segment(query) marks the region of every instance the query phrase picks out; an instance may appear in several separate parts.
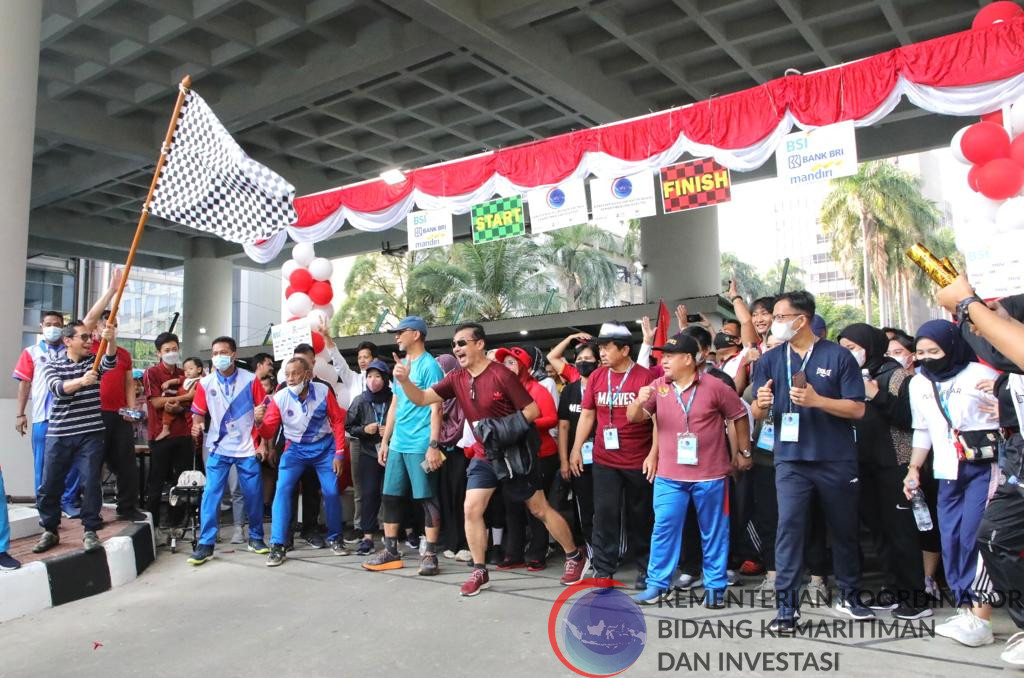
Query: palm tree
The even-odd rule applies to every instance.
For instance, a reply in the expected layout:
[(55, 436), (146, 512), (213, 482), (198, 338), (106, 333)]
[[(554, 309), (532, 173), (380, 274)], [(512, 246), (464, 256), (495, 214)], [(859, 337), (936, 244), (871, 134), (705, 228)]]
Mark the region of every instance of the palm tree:
[[(887, 241), (914, 242), (933, 230), (940, 219), (934, 205), (921, 194), (920, 183), (916, 177), (886, 161), (872, 161), (860, 165), (855, 175), (831, 180), (833, 190), (826, 196), (820, 211), (820, 219), (833, 245), (833, 254), (844, 266), (848, 274), (856, 278), (864, 300), (865, 316), (869, 323), (872, 317), (872, 284), (877, 284), (880, 318), (883, 323), (888, 321), (891, 302), (890, 284), (893, 270), (904, 270), (903, 256), (896, 256), (887, 246)], [(859, 262), (859, 279), (853, 267)]]
[(547, 233), (540, 247), (541, 256), (552, 265), (561, 285), (566, 301), (566, 311), (600, 307), (614, 301), (616, 284), (618, 279), (618, 269), (606, 252), (619, 249), (619, 243), (613, 235), (603, 229), (590, 224), (580, 224)]

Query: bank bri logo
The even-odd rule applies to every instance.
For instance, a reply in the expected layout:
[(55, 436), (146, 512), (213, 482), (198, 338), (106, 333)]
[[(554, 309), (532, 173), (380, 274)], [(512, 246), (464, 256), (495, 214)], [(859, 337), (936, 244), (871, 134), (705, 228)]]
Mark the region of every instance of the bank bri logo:
[(555, 601), (549, 614), (548, 625), (549, 640), (556, 657), (570, 670), (588, 678), (605, 678), (621, 673), (633, 665), (640, 656), (646, 643), (647, 631), (645, 619), (638, 606), (630, 597), (618, 589), (622, 584), (612, 579), (602, 578), (589, 578), (563, 591)]

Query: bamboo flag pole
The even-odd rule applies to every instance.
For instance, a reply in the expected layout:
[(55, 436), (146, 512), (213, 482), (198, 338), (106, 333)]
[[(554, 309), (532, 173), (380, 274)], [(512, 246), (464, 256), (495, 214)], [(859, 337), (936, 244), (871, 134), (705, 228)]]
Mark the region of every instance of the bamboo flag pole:
[[(186, 75), (180, 83), (178, 95), (146, 198), (144, 202), (132, 243), (124, 266), (122, 270), (118, 288), (112, 304), (107, 324), (116, 326), (116, 318), (121, 300), (145, 225), (148, 219), (150, 206), (158, 183), (159, 178), (171, 146), (174, 131), (176, 127), (185, 96), (191, 85), (191, 75)], [(101, 359), (107, 348), (107, 343), (105, 339), (100, 341), (94, 361), (93, 370), (98, 372)]]

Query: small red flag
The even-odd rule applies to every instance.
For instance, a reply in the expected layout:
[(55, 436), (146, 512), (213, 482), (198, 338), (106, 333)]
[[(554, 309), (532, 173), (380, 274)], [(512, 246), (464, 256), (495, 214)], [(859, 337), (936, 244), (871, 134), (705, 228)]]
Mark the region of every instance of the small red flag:
[[(660, 299), (658, 313), (656, 321), (657, 322), (654, 340), (654, 346), (663, 346), (667, 342), (669, 335), (670, 318), (669, 311), (663, 299)], [(662, 351), (652, 351), (652, 357), (656, 360), (660, 360)]]

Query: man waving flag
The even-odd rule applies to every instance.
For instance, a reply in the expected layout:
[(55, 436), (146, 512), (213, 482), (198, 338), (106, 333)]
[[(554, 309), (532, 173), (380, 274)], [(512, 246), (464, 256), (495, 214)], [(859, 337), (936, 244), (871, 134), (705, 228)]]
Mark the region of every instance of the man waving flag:
[(293, 205), (295, 187), (279, 175), (248, 157), (223, 126), (203, 99), (192, 90), (188, 89), (150, 208), (151, 213), (177, 223), (216, 235), (228, 241), (249, 244), (266, 239), (293, 223), (297, 217)]

